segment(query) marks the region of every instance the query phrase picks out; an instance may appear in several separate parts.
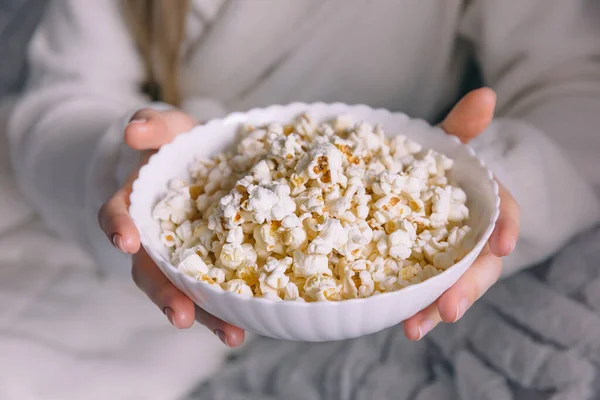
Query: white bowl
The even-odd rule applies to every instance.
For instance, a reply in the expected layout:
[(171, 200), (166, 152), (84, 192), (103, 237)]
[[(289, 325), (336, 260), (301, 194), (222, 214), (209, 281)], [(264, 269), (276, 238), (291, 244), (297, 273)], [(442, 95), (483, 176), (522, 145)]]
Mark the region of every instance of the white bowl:
[[(499, 213), (498, 187), (491, 172), (469, 147), (422, 120), (412, 119), (401, 113), (393, 113), (383, 109), (373, 109), (364, 105), (326, 104), (321, 103), (311, 104), (294, 103), (286, 106), (277, 105), (262, 109), (254, 109), (244, 113), (234, 113), (222, 119), (212, 121), (176, 138), (172, 143), (162, 147), (140, 171), (138, 179), (134, 182), (131, 197), (130, 213), (140, 233), (142, 245), (170, 281), (206, 311), (227, 322), (254, 333), (274, 338), (315, 342), (346, 339), (374, 333), (402, 322), (435, 301), (445, 290), (452, 286), (475, 260), (492, 233)], [(467, 194), (470, 213), (469, 224), (477, 235), (476, 245), (466, 257), (440, 274), (423, 282), (394, 292), (376, 295), (370, 298), (346, 300), (337, 302), (317, 302), (309, 303), (251, 298), (224, 291), (194, 279), (178, 271), (171, 263), (167, 248), (161, 242), (159, 224), (151, 218), (151, 209), (165, 193), (168, 181), (175, 177), (188, 177), (187, 166), (197, 156), (208, 158), (228, 147), (233, 141), (240, 123), (260, 124), (274, 121), (289, 122), (303, 112), (308, 112), (318, 120), (327, 120), (339, 115), (348, 115), (357, 121), (382, 124), (388, 136), (402, 134), (456, 160), (451, 173), (453, 178)]]

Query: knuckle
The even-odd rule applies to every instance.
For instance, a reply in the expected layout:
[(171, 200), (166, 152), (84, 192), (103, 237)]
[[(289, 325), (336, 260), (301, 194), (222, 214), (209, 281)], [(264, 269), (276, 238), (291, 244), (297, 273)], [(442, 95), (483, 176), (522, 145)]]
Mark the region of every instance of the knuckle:
[(122, 204), (127, 204), (129, 200), (129, 191), (123, 188), (120, 188), (109, 201), (110, 202)]

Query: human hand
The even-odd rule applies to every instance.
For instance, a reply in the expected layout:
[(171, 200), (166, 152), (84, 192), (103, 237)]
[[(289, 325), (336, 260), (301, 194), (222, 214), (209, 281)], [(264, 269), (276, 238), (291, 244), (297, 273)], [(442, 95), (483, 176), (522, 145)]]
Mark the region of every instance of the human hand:
[[(502, 263), (501, 258), (510, 254), (515, 248), (519, 232), (520, 209), (516, 201), (504, 187), (499, 182), (500, 210), (500, 215), (490, 240), (474, 263), (455, 284), (440, 296), (437, 301), (404, 322), (404, 332), (408, 339), (419, 340), (435, 327), (441, 321), (449, 323), (458, 321), (474, 302), (480, 298), (500, 277)], [(472, 91), (463, 97), (450, 112), (440, 126), (446, 133), (457, 136), (463, 143), (467, 143), (479, 135), (487, 128), (493, 119), (496, 100), (496, 93), (487, 87)]]
[(112, 244), (121, 251), (132, 255), (132, 276), (135, 283), (163, 312), (176, 328), (183, 329), (191, 327), (195, 321), (204, 325), (213, 332), (227, 345), (233, 347), (239, 346), (244, 341), (244, 331), (217, 318), (198, 307), (168, 280), (140, 245), (139, 233), (128, 211), (130, 194), (139, 170), (161, 146), (170, 142), (178, 135), (191, 129), (196, 123), (193, 118), (179, 110), (159, 111), (148, 109), (143, 109), (135, 113), (124, 132), (125, 143), (133, 149), (140, 151), (142, 155), (140, 164), (121, 188), (101, 207), (98, 217), (101, 227)]

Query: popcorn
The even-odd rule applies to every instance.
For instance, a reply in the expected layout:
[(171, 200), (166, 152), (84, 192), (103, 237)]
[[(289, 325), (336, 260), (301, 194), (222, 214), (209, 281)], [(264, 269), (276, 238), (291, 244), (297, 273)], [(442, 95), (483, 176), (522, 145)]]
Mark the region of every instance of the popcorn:
[(180, 239), (183, 242), (190, 240), (192, 237), (193, 232), (192, 230), (192, 226), (191, 222), (188, 220), (182, 223), (175, 231), (176, 234)]
[(397, 277), (393, 276), (389, 276), (384, 279), (384, 280), (380, 282), (379, 287), (381, 291), (386, 292), (391, 292), (397, 290), (399, 285)]
[(250, 297), (294, 301), (333, 301), (367, 297), (396, 290), (429, 279), (460, 260), (473, 248), (475, 239), (468, 225), (469, 211), (465, 192), (453, 184), (448, 174), (454, 161), (401, 135), (387, 140), (381, 126), (351, 120), (342, 116), (330, 123), (318, 124), (311, 116), (303, 115), (290, 125), (272, 123), (262, 126), (242, 126), (236, 150), (222, 153), (208, 161), (196, 160), (188, 168), (192, 181), (176, 179), (169, 182), (167, 194), (154, 207), (152, 215), (160, 223), (162, 243), (169, 248), (172, 263), (183, 273), (227, 291)]
[(450, 192), (449, 187), (444, 189), (440, 188), (436, 188), (434, 192), (432, 207), (431, 224), (434, 228), (443, 226), (447, 223), (450, 209)]
[(258, 185), (249, 185), (248, 190), (249, 198), (247, 204), (244, 209), (252, 213), (253, 218), (257, 223), (262, 224), (267, 218), (271, 216), (271, 210), (276, 204), (278, 200), (278, 197), (276, 193), (268, 188)]
[(271, 170), (266, 160), (261, 160), (253, 167), (250, 172), (251, 172), (255, 180), (259, 182), (267, 182), (271, 180)]
[(303, 136), (307, 137), (311, 137), (315, 132), (317, 128), (317, 124), (316, 123), (311, 116), (307, 114), (302, 114), (297, 120), (293, 127), (296, 132)]
[(266, 153), (264, 138), (265, 138), (268, 132), (264, 129), (257, 129), (249, 132), (245, 138), (241, 140), (241, 141), (237, 147), (237, 153), (243, 155), (248, 158), (257, 158)]
[(294, 214), (291, 214), (282, 219), (281, 226), (289, 229), (299, 227), (301, 226), (301, 222), (298, 216)]
[(182, 259), (177, 268), (184, 273), (192, 277), (201, 276), (206, 274), (210, 271), (208, 267), (201, 257), (197, 254), (193, 253)]
[(171, 231), (164, 231), (161, 235), (161, 242), (167, 247), (176, 247), (181, 245), (182, 243), (181, 239), (173, 232)]
[(268, 184), (252, 185), (248, 186), (248, 192), (249, 198), (246, 206), (242, 207), (246, 210), (252, 213), (253, 220), (260, 224), (266, 221), (281, 220), (295, 211), (296, 205), (290, 196), (291, 190), (287, 184), (275, 183), (266, 183)]
[(271, 223), (260, 225), (255, 228), (253, 236), (255, 240), (255, 247), (262, 252), (271, 253), (284, 254), (284, 244), (281, 238), (282, 235), (278, 232), (280, 224), (272, 221)]
[(391, 139), (390, 144), (390, 153), (397, 161), (403, 157), (414, 154), (419, 153), (422, 149), (421, 145), (403, 136), (398, 135)]
[(317, 273), (310, 276), (305, 283), (304, 288), (305, 293), (308, 300), (318, 301), (333, 300), (337, 300), (341, 299), (341, 288), (334, 278), (326, 274)]
[(297, 154), (304, 153), (300, 141), (300, 136), (294, 133), (287, 136), (279, 137), (271, 143), (271, 147), (270, 151), (273, 155), (278, 157), (283, 160), (284, 163), (288, 163), (290, 160), (294, 160), (297, 156)]
[(348, 224), (344, 226), (348, 233), (348, 239), (345, 246), (339, 253), (343, 255), (350, 260), (355, 260), (360, 256), (361, 250), (373, 240), (374, 234), (372, 230), (364, 220), (360, 220), (356, 223)]
[(214, 267), (215, 268), (211, 268), (206, 274), (206, 277), (213, 280), (216, 284), (220, 284), (224, 283), (226, 279), (226, 275), (227, 275), (224, 270), (220, 268)]
[(246, 284), (243, 280), (239, 279), (235, 279), (225, 282), (221, 285), (224, 290), (229, 292), (233, 292), (241, 295), (249, 297), (253, 297), (254, 293), (251, 287)]
[(434, 237), (433, 237), (426, 241), (425, 241), (422, 247), (422, 251), (424, 255), (424, 259), (429, 262), (432, 263), (434, 259), (435, 255), (446, 250), (449, 244), (445, 242), (440, 242)]
[(302, 249), (306, 245), (307, 241), (307, 235), (305, 230), (301, 227), (297, 227), (291, 229), (284, 233), (283, 243), (290, 250)]
[(164, 220), (160, 221), (160, 228), (162, 232), (167, 231), (174, 231), (177, 229), (177, 225), (170, 221), (170, 219), (168, 220)]
[(198, 242), (208, 249), (212, 247), (212, 243), (214, 242), (215, 238), (215, 233), (206, 224), (202, 223), (194, 228), (193, 237), (198, 239)]
[(314, 254), (328, 254), (335, 250), (340, 252), (348, 240), (348, 232), (343, 227), (339, 220), (338, 220), (332, 218), (327, 220), (319, 234), (310, 244), (308, 248), (308, 252)]
[(315, 213), (322, 213), (324, 209), (325, 205), (323, 194), (321, 189), (313, 187), (308, 190), (297, 196), (296, 201), (298, 204), (298, 209), (303, 212)]
[(238, 244), (226, 243), (221, 248), (219, 260), (224, 267), (234, 270), (238, 269), (240, 266), (256, 262), (257, 258), (257, 254), (252, 245), (247, 243), (240, 245)]
[(359, 188), (355, 185), (351, 185), (345, 191), (344, 195), (332, 202), (332, 203), (329, 207), (330, 211), (333, 216), (339, 217), (345, 213), (350, 207), (352, 200), (357, 192)]
[(358, 292), (357, 283), (354, 278), (357, 273), (350, 268), (346, 268), (343, 273), (342, 282), (342, 297), (345, 299), (349, 299), (358, 298)]
[(277, 293), (273, 292), (266, 292), (268, 293), (264, 293), (262, 297), (269, 300), (276, 301), (280, 301), (282, 300), (280, 296)]
[(458, 252), (458, 258), (462, 258), (474, 247), (475, 243), (475, 238), (471, 229), (468, 225), (465, 225), (461, 227), (454, 227), (448, 235), (447, 242), (450, 247), (455, 248)]
[(359, 298), (360, 297), (364, 298), (373, 295), (375, 288), (374, 282), (369, 272), (367, 271), (360, 271), (359, 275), (360, 283), (361, 283), (358, 289)]
[(411, 256), (417, 236), (415, 227), (410, 222), (405, 219), (400, 222), (398, 227), (393, 226), (394, 231), (387, 236), (387, 247), (390, 257), (397, 260), (399, 259), (404, 260)]
[(286, 300), (304, 301), (304, 300), (300, 295), (299, 289), (297, 285), (293, 282), (289, 282), (286, 286), (284, 292), (284, 300)]
[(264, 270), (259, 277), (260, 289), (263, 294), (271, 292), (275, 294), (279, 295), (279, 291), (285, 289), (289, 282), (289, 277), (285, 274), (292, 264), (292, 257), (285, 257), (284, 259), (280, 260), (270, 257), (265, 264), (263, 268)]
[(271, 212), (271, 217), (273, 220), (280, 221), (295, 211), (296, 207), (294, 200), (292, 200), (290, 196), (291, 190), (287, 184), (275, 183), (277, 184), (272, 185), (273, 189), (277, 196), (277, 203), (272, 207)]
[(226, 241), (227, 243), (236, 244), (242, 244), (244, 239), (244, 234), (243, 230), (241, 226), (236, 226), (230, 230), (229, 231), (226, 236)]
[(250, 263), (246, 265), (239, 268), (235, 271), (235, 276), (240, 279), (242, 279), (245, 283), (251, 287), (255, 286), (259, 281), (259, 275), (260, 273), (258, 267), (255, 263)]
[[(397, 274), (397, 264), (393, 262), (393, 261), (380, 256), (378, 256), (368, 264), (366, 269), (371, 275), (374, 282), (378, 283), (382, 281), (389, 275), (393, 275)], [(392, 261), (389, 265), (393, 268), (390, 268), (386, 265), (386, 261)]]
[(450, 208), (448, 214), (448, 221), (453, 222), (462, 222), (468, 219), (469, 215), (469, 210), (466, 205), (466, 195), (462, 189), (455, 187), (451, 187), (451, 199)]
[(170, 183), (170, 189), (165, 198), (158, 203), (154, 208), (152, 214), (152, 218), (164, 221), (170, 221), (173, 223), (178, 225), (191, 218), (195, 213), (191, 196), (188, 189), (182, 186), (185, 182), (177, 180)]
[(332, 143), (327, 142), (316, 146), (306, 155), (299, 161), (296, 171), (299, 175), (307, 175), (310, 179), (327, 184), (335, 184), (341, 181), (343, 175), (342, 154)]
[(193, 254), (200, 256), (203, 260), (207, 259), (209, 252), (207, 248), (201, 244), (197, 244), (188, 248), (182, 246), (175, 250), (172, 255), (172, 260), (173, 264), (178, 264), (182, 262), (185, 258)]
[(293, 253), (293, 269), (295, 274), (300, 277), (309, 278), (314, 275), (317, 274), (331, 275), (331, 271), (329, 267), (328, 260), (326, 256), (319, 254), (306, 254), (296, 249)]
[(350, 117), (342, 115), (335, 118), (335, 119), (332, 126), (334, 130), (334, 132), (339, 133), (346, 131), (351, 128), (352, 124), (352, 121)]

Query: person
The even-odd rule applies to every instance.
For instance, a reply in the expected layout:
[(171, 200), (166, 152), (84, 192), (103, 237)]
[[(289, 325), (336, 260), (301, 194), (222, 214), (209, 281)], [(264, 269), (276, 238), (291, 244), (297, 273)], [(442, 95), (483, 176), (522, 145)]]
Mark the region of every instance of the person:
[[(600, 210), (593, 186), (600, 183), (595, 164), (600, 143), (595, 123), (600, 105), (600, 28), (592, 23), (593, 3), (584, 0), (460, 1), (429, 4), (414, 1), (276, 0), (257, 1), (213, 0), (174, 1), (102, 0), (91, 2), (56, 0), (51, 3), (29, 47), (30, 75), (27, 87), (13, 111), (8, 132), (14, 169), (21, 189), (49, 226), (87, 250), (105, 271), (124, 271), (131, 260), (133, 280), (178, 328), (187, 328), (197, 321), (207, 326), (226, 344), (233, 347), (242, 343), (245, 333), (198, 308), (163, 276), (141, 247), (138, 233), (128, 214), (128, 198), (136, 172), (152, 152), (195, 125), (228, 112), (292, 101), (361, 103), (396, 110), (439, 124), (446, 132), (472, 144), (501, 181), (501, 214), (488, 246), (462, 278), (430, 306), (403, 323), (408, 338), (418, 340), (440, 322), (455, 322), (499, 278), (545, 259), (576, 234), (599, 222)], [(486, 86), (461, 97), (472, 60)]]

